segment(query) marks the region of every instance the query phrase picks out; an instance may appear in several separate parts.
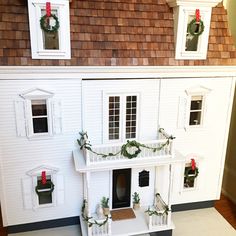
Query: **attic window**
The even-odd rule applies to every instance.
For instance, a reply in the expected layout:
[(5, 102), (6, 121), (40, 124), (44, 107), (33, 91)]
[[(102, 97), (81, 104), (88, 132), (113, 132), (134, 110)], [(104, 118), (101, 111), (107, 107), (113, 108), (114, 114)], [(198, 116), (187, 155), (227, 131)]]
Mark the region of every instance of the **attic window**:
[[(59, 50), (59, 31), (51, 32), (42, 31), (43, 37), (43, 48), (46, 50), (50, 49), (53, 50)], [(56, 9), (52, 11), (52, 14), (58, 17), (58, 10)], [(41, 17), (42, 17), (46, 14), (46, 10), (45, 9), (41, 9)], [(52, 24), (55, 24), (55, 20), (52, 18), (49, 20), (53, 21)]]
[(30, 32), (31, 43), (32, 59), (71, 59), (70, 44), (70, 33), (69, 10), (69, 0), (60, 0), (62, 1), (54, 0), (48, 0), (48, 2), (39, 0), (28, 0)]

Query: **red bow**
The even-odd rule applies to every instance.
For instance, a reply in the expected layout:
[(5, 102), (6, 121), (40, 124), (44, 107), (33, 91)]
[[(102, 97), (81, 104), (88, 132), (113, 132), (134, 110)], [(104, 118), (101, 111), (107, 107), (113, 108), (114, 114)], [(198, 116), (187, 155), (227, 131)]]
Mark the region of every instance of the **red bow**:
[(191, 159), (191, 167), (193, 171), (196, 169), (196, 164), (195, 159)]
[(200, 22), (200, 17), (201, 19), (200, 14), (200, 10), (198, 9), (197, 8), (195, 14), (196, 18), (196, 22)]
[(45, 185), (47, 181), (46, 178), (46, 171), (42, 171), (41, 176), (42, 180), (42, 184)]
[(51, 16), (51, 3), (50, 2), (46, 2), (46, 16), (49, 17)]

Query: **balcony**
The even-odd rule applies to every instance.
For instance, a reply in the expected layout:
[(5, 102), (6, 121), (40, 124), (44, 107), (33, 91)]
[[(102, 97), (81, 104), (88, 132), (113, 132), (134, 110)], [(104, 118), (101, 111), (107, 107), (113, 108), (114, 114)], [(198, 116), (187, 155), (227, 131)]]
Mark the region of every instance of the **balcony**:
[(173, 146), (174, 138), (170, 135), (165, 132), (164, 129), (159, 129), (158, 136), (158, 140), (147, 141), (140, 143), (136, 141), (132, 140), (127, 142), (126, 144), (122, 143), (109, 144), (95, 145), (91, 145), (87, 138), (87, 133), (81, 133), (81, 137), (78, 141), (80, 146), (80, 150), (75, 150), (73, 153), (75, 164), (76, 170), (81, 172), (85, 172), (87, 170), (92, 171), (96, 171), (98, 169), (102, 170), (109, 169), (117, 169), (125, 167), (123, 166), (129, 167), (148, 166), (170, 164), (174, 162), (178, 161), (178, 159), (174, 158)]

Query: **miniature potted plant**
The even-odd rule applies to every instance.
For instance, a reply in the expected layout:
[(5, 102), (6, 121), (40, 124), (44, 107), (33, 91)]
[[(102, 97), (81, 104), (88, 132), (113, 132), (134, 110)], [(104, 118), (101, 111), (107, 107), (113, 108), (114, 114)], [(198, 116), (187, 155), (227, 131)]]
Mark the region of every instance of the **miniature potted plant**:
[(140, 207), (140, 198), (138, 193), (136, 192), (134, 192), (133, 196), (132, 194), (133, 200), (133, 208), (134, 210), (138, 210)]
[(109, 198), (103, 197), (101, 201), (101, 203), (103, 210), (104, 215), (106, 216), (110, 214), (109, 205)]

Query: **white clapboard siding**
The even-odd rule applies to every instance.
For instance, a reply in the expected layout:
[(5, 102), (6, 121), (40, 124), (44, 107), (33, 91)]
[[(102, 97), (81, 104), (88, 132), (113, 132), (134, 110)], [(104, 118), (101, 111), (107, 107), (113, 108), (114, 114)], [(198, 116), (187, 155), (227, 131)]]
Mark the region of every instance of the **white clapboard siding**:
[(15, 106), (15, 112), (16, 126), (16, 130), (17, 136), (26, 136), (26, 127), (25, 110), (25, 102), (22, 100), (16, 100), (14, 104)]
[(61, 134), (62, 132), (62, 110), (61, 112), (62, 106), (62, 101), (60, 100), (52, 99), (51, 104), (52, 104), (52, 108), (53, 124), (53, 133), (56, 134)]
[[(225, 148), (224, 144), (227, 138), (225, 134), (228, 128), (229, 123), (227, 121), (231, 113), (230, 106), (232, 97), (231, 92), (232, 80), (229, 78), (191, 78), (187, 79), (167, 79), (161, 81), (160, 112), (160, 125), (164, 127), (176, 137), (175, 142), (175, 149), (185, 157), (193, 156), (201, 157), (201, 167), (199, 170), (199, 175), (197, 181), (197, 188), (194, 190), (180, 191), (182, 187), (178, 177), (180, 172), (179, 168), (183, 168), (182, 166), (176, 167), (174, 182), (173, 202), (174, 204), (198, 201), (212, 200), (217, 198), (217, 194), (221, 185), (221, 182), (219, 177), (223, 167), (222, 162), (224, 158), (223, 154)], [(189, 127), (185, 119), (189, 114), (183, 114), (188, 111), (189, 107), (184, 112), (185, 101), (181, 101), (181, 99), (186, 98), (186, 90), (194, 87), (198, 87), (201, 86), (210, 89), (210, 91), (206, 96), (205, 107), (203, 117), (203, 125), (200, 127)]]
[(65, 191), (64, 176), (59, 174), (57, 174), (56, 177), (57, 181), (56, 179), (56, 191), (57, 205), (63, 205), (65, 200)]
[(187, 105), (188, 103), (187, 96), (181, 96), (183, 97), (179, 97), (178, 113), (177, 128), (182, 129), (186, 128), (187, 116)]
[(103, 132), (106, 128), (103, 127), (105, 119), (103, 112), (106, 108), (104, 107), (103, 94), (122, 94), (137, 93), (140, 95), (139, 100), (138, 121), (137, 127), (140, 140), (152, 140), (157, 138), (158, 113), (159, 107), (158, 101), (159, 97), (159, 79), (154, 80), (146, 79), (132, 80), (126, 79), (128, 80), (123, 80), (83, 81), (82, 85), (83, 87), (83, 129), (87, 131), (89, 138), (93, 144), (100, 144), (104, 141)]
[(32, 178), (28, 177), (27, 178), (23, 178), (22, 181), (22, 190), (24, 206), (24, 209), (32, 209), (33, 205), (32, 203), (33, 199), (32, 194)]
[[(79, 131), (81, 131), (81, 80), (77, 79), (53, 80), (42, 80), (16, 80), (12, 81), (4, 80), (0, 80), (0, 111), (1, 115), (0, 120), (0, 140), (2, 169), (1, 172), (4, 177), (4, 193), (7, 212), (7, 221), (8, 225), (14, 225), (60, 218), (64, 218), (78, 215), (82, 204), (83, 196), (81, 175), (76, 172), (74, 168), (72, 156), (72, 150), (78, 147), (76, 140), (79, 136)], [(60, 135), (56, 134), (51, 137), (36, 139), (30, 139), (26, 136), (17, 137), (14, 102), (21, 99), (20, 94), (35, 87), (54, 92), (54, 99), (63, 103), (63, 109), (61, 113), (63, 131)], [(54, 166), (60, 168), (60, 173), (66, 176), (65, 183), (67, 190), (64, 200), (62, 198), (58, 200), (60, 204), (55, 207), (51, 207), (39, 209), (31, 210), (25, 210), (23, 195), (22, 190), (23, 184), (20, 180), (27, 177), (26, 172), (40, 165), (45, 165)], [(57, 190), (63, 192), (62, 188)], [(36, 194), (33, 190), (31, 194)]]

